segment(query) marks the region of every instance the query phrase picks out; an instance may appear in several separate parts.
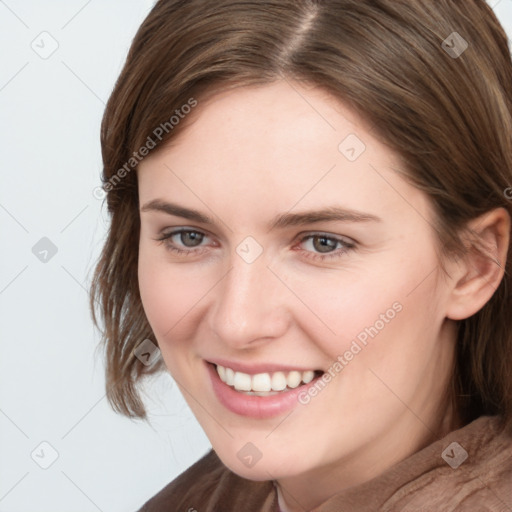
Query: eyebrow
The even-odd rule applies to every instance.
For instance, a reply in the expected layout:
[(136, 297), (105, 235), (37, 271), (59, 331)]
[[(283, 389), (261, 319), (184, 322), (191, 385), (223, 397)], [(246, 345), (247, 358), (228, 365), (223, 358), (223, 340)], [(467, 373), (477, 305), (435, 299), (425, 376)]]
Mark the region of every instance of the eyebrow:
[[(348, 222), (382, 222), (381, 218), (371, 214), (351, 209), (342, 208), (342, 207), (331, 206), (323, 209), (296, 213), (286, 213), (277, 215), (269, 224), (269, 230), (282, 229), (292, 226), (300, 226), (314, 223), (335, 221)], [(158, 199), (154, 199), (141, 207), (141, 212), (156, 211), (184, 218), (189, 220), (207, 225), (213, 225), (214, 221), (209, 217), (198, 211), (193, 209), (186, 208), (177, 204)]]

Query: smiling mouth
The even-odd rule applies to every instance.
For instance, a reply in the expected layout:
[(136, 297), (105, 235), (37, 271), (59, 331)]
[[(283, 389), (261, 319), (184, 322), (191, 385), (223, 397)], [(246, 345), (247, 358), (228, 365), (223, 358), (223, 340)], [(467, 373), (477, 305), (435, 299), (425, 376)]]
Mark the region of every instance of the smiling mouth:
[(279, 371), (268, 373), (249, 374), (242, 372), (236, 371), (230, 368), (219, 365), (213, 365), (221, 381), (238, 392), (248, 395), (265, 396), (270, 396), (289, 391), (296, 388), (309, 383), (315, 378), (320, 376), (324, 373), (322, 370), (292, 371), (287, 372)]

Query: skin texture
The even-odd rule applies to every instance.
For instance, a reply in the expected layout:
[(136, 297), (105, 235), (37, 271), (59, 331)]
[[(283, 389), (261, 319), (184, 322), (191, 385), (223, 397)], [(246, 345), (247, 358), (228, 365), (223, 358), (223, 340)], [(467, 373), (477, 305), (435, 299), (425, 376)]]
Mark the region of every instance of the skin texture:
[[(457, 319), (466, 318), (483, 307), (502, 277), (502, 269), (481, 259), (445, 262), (449, 277), (441, 272), (428, 197), (408, 184), (392, 169), (401, 167), (400, 159), (375, 138), (359, 117), (321, 90), (282, 80), (262, 87), (244, 87), (222, 93), (198, 105), (193, 122), (169, 145), (149, 155), (138, 168), (140, 206), (157, 199), (197, 210), (214, 220), (212, 226), (156, 211), (141, 211), (139, 282), (144, 308), (165, 362), (221, 460), (235, 473), (252, 480), (277, 480), (280, 505), (284, 511), (309, 510), (343, 489), (366, 481), (460, 425), (457, 415), (451, 408), (445, 392), (451, 379)], [(203, 361), (219, 358), (250, 364), (277, 363), (327, 371), (364, 329), (373, 325), (397, 302), (402, 308), (307, 405), (299, 404), (290, 412), (271, 419), (251, 419), (234, 414), (221, 405), (215, 395)], [(380, 217), (378, 222), (325, 221), (270, 230), (267, 225), (277, 214), (305, 212), (331, 206), (351, 208)], [(505, 261), (510, 222), (506, 211), (498, 210), (475, 222), (496, 258)], [(329, 258), (322, 262), (322, 238), (303, 240), (306, 235), (321, 234), (355, 243), (355, 248), (342, 252), (344, 245), (334, 243)], [(351, 162), (338, 147), (349, 134), (355, 134), (367, 147), (355, 161)], [(264, 251), (249, 265), (235, 250), (250, 235)], [(236, 454), (248, 441), (257, 447), (263, 456), (252, 468), (246, 467)], [(164, 243), (155, 239), (182, 226), (206, 235), (198, 243), (176, 236)], [(173, 244), (189, 254), (175, 254), (168, 247)]]

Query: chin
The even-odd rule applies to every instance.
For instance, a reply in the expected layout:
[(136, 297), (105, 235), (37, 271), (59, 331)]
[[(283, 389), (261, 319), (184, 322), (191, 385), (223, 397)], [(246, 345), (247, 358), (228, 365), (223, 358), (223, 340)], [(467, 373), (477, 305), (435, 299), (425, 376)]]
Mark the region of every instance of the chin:
[[(229, 468), (234, 473), (243, 478), (254, 481), (266, 481), (293, 476), (303, 472), (306, 468), (301, 468), (297, 460), (276, 460), (274, 453), (266, 459), (263, 453), (260, 458), (256, 462), (248, 460), (247, 463), (241, 462), (244, 458), (244, 453), (239, 450), (234, 454), (231, 450), (227, 454), (220, 450), (215, 449), (215, 451), (225, 466)], [(245, 451), (250, 454), (250, 449)]]

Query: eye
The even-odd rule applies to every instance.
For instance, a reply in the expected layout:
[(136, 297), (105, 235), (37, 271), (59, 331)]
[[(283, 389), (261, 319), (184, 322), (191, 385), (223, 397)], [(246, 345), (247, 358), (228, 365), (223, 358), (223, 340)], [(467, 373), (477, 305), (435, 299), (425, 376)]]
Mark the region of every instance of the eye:
[[(302, 237), (299, 244), (303, 246), (302, 252), (306, 253), (306, 257), (311, 259), (324, 260), (332, 258), (340, 257), (347, 252), (356, 248), (356, 243), (339, 237), (322, 233), (316, 233)], [(200, 231), (186, 228), (179, 229), (162, 233), (156, 240), (164, 244), (168, 250), (176, 254), (183, 255), (199, 255), (207, 245), (202, 243), (209, 239), (208, 235)]]
[(299, 245), (301, 245), (306, 248), (304, 252), (308, 253), (307, 257), (314, 259), (318, 259), (322, 260), (331, 258), (340, 257), (345, 253), (356, 248), (356, 244), (351, 241), (330, 235), (319, 233), (317, 234), (311, 234), (302, 238)]
[(170, 232), (163, 233), (156, 240), (165, 244), (167, 249), (178, 254), (184, 254), (188, 253), (193, 254), (200, 252), (194, 249), (201, 247), (201, 243), (209, 237), (200, 231), (183, 228), (178, 229), (180, 230), (174, 230)]

